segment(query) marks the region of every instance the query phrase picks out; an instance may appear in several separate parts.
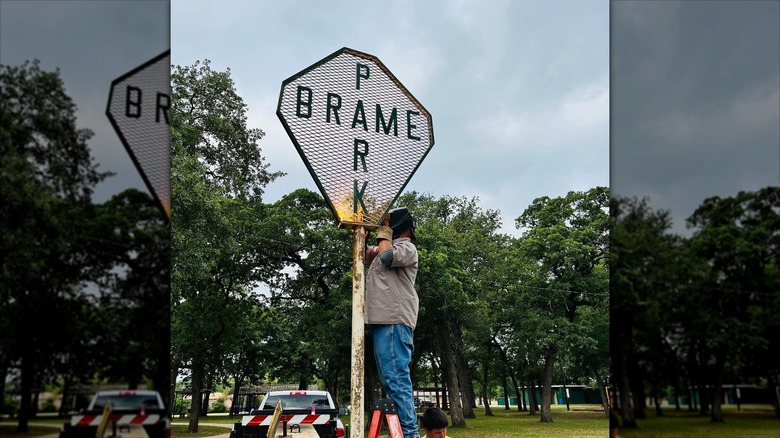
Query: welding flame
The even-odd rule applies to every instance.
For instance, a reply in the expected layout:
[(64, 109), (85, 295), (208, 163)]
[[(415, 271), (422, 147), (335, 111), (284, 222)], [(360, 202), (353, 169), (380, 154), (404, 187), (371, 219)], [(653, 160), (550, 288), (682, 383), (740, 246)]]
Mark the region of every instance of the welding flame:
[(352, 197), (343, 198), (340, 203), (336, 204), (335, 208), (340, 222), (346, 222), (363, 223), (366, 217), (366, 212), (364, 212), (361, 205), (357, 205), (357, 213), (353, 209), (353, 202)]
[[(351, 223), (377, 223), (380, 219), (380, 215), (389, 207), (389, 201), (383, 203), (374, 198), (368, 197), (364, 198), (362, 203), (358, 203), (356, 207), (357, 211), (355, 211), (354, 199), (352, 195), (347, 195), (338, 202), (333, 203), (337, 218), (340, 223), (348, 222)], [(362, 205), (365, 203), (367, 210), (364, 210)]]

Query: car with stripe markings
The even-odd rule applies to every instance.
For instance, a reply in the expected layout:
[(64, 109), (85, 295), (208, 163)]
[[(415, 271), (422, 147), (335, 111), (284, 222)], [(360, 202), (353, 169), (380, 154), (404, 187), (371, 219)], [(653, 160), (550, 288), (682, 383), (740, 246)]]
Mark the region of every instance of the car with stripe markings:
[(109, 435), (114, 436), (148, 438), (171, 438), (170, 416), (158, 391), (152, 390), (103, 390), (95, 393), (87, 408), (82, 412), (71, 416), (70, 421), (63, 424), (59, 434), (59, 438), (70, 438), (95, 437), (101, 429)]
[[(300, 390), (298, 391), (272, 391), (266, 394), (258, 408), (243, 416), (241, 421), (235, 423), (230, 438), (244, 438), (266, 436), (273, 422), (275, 414), (277, 414), (277, 435), (284, 432), (285, 427), (297, 436), (310, 436), (322, 438), (345, 438), (345, 431), (344, 426), (338, 415), (339, 411), (335, 404), (331, 395), (328, 391), (316, 390), (312, 391)], [(275, 412), (278, 406), (280, 412)]]

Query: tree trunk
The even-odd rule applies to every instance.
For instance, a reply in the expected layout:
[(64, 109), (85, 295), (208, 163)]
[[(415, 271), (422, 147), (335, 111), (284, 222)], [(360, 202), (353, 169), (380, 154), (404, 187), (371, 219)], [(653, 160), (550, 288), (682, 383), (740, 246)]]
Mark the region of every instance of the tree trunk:
[(660, 359), (657, 357), (652, 366), (652, 391), (653, 401), (655, 408), (655, 412), (656, 416), (664, 416), (663, 410), (661, 409), (659, 393), (660, 389), (659, 386), (659, 373), (658, 369), (660, 368)]
[[(333, 397), (334, 397), (334, 401), (337, 406), (341, 406), (342, 404), (339, 397), (339, 374), (335, 374), (337, 375), (331, 380), (330, 387), (330, 391)], [(365, 369), (364, 371), (364, 380), (365, 378)], [(365, 397), (364, 400), (365, 403)], [(365, 365), (365, 360), (364, 363)]]
[(3, 400), (5, 400), (5, 385), (6, 379), (8, 375), (8, 370), (7, 365), (6, 365), (4, 360), (0, 359), (0, 397), (3, 397)]
[(460, 325), (457, 321), (451, 321), (449, 325), (452, 329), (453, 339), (453, 350), (457, 372), (457, 376), (462, 399), (463, 418), (477, 418), (474, 412), (475, 404), (475, 392), (473, 386), (473, 380), (468, 362), (463, 351), (463, 342), (462, 329)]
[(773, 376), (768, 372), (769, 376), (767, 378), (768, 384), (768, 388), (770, 392), (770, 397), (772, 401), (772, 404), (774, 408), (776, 418), (780, 419), (780, 399), (777, 388), (777, 384)]
[(308, 389), (308, 377), (301, 374), (299, 377), (298, 388), (300, 391), (304, 391)]
[(440, 377), (442, 389), (442, 409), (446, 411), (449, 410), (450, 403), (449, 402), (448, 391), (446, 377), (445, 366), (443, 360), (440, 359), (441, 364), (440, 365)]
[(511, 372), (510, 373), (510, 377), (513, 387), (514, 387), (517, 400), (517, 408), (518, 412), (521, 411), (521, 404), (522, 404), (520, 400), (521, 396), (520, 390), (515, 373), (513, 371)]
[(535, 416), (537, 412), (538, 408), (536, 393), (536, 387), (533, 379), (530, 379), (530, 387), (529, 385), (530, 390), (529, 405), (530, 403), (529, 410), (529, 416)]
[(21, 376), (21, 395), (19, 415), (17, 429), (17, 433), (26, 433), (28, 430), (28, 425), (30, 416), (31, 398), (33, 383), (33, 371), (34, 367), (30, 364), (31, 360), (28, 354), (22, 357)]
[[(63, 381), (63, 385), (61, 397), (61, 402), (58, 414), (59, 417), (63, 417), (67, 415), (67, 408), (66, 404), (68, 400), (70, 395), (71, 385), (71, 377), (65, 377)], [(4, 393), (0, 387), (0, 397), (2, 397)]]
[(506, 410), (510, 410), (509, 395), (508, 390), (506, 373), (505, 372), (502, 378), (502, 383), (504, 395), (504, 409)]
[(435, 390), (435, 394), (436, 406), (441, 408), (444, 403), (443, 397), (440, 393), (440, 380), (436, 377), (440, 374), (437, 371), (437, 363), (434, 355), (431, 360), (432, 368), (432, 376)]
[(723, 423), (723, 417), (721, 408), (722, 394), (722, 386), (715, 384), (712, 387), (710, 392), (711, 396), (711, 422), (716, 423)]
[(709, 385), (708, 386), (704, 377), (705, 372), (701, 372), (699, 376), (698, 381), (699, 408), (699, 415), (704, 416), (709, 412), (709, 401), (710, 397), (708, 397), (707, 392)]
[(712, 408), (711, 413), (711, 422), (716, 423), (723, 423), (724, 421), (722, 412), (723, 388), (722, 390), (723, 380), (725, 353), (719, 353), (716, 357), (713, 387), (711, 392), (712, 396), (711, 401)]
[(646, 418), (645, 407), (645, 399), (644, 382), (641, 371), (638, 366), (636, 361), (633, 361), (628, 364), (631, 369), (631, 373), (629, 374), (631, 389), (633, 413), (635, 418), (640, 419)]
[(689, 380), (685, 379), (684, 383), (687, 395), (688, 407), (689, 412), (692, 412), (696, 410), (694, 392)]
[(457, 379), (457, 373), (454, 353), (452, 347), (452, 342), (450, 335), (449, 326), (442, 334), (444, 350), (442, 358), (442, 365), (445, 372), (444, 374), (446, 379), (448, 389), (449, 411), (453, 427), (465, 427), (466, 423), (461, 405), (461, 394)]
[(674, 378), (673, 388), (675, 399), (675, 408), (676, 412), (681, 410), (680, 397), (680, 387), (678, 378)]
[(40, 392), (39, 390), (34, 390), (32, 394), (31, 413), (30, 418), (37, 418), (39, 402)]
[(168, 390), (168, 400), (164, 400), (171, 414), (173, 414), (174, 406), (176, 399), (176, 380), (178, 376), (179, 368), (178, 366), (172, 366), (170, 373), (170, 386)]
[(594, 375), (596, 376), (597, 383), (599, 390), (602, 403), (602, 407), (603, 407), (606, 415), (609, 416), (609, 409), (608, 392), (607, 394), (608, 389), (605, 382), (600, 373), (594, 371)]
[(192, 392), (191, 403), (188, 426), (186, 433), (198, 433), (198, 423), (200, 416), (200, 411), (202, 399), (201, 395), (203, 384), (203, 364), (199, 358), (193, 358), (192, 364), (191, 387)]
[(628, 375), (628, 368), (625, 362), (630, 359), (622, 355), (618, 355), (618, 385), (617, 390), (619, 399), (620, 413), (622, 418), (621, 427), (634, 429), (637, 428), (637, 424), (632, 405), (630, 379)]
[(483, 368), (482, 385), (483, 403), (485, 407), (485, 416), (494, 416), (491, 410), (490, 405), (490, 399), (488, 389), (489, 375), (489, 371), (490, 360), (486, 358), (483, 361)]
[(521, 389), (520, 400), (517, 404), (522, 405), (522, 411), (528, 411), (528, 403), (526, 400), (528, 395), (527, 392), (527, 387), (526, 382), (524, 379), (522, 382), (523, 386)]
[(709, 407), (710, 397), (707, 393), (710, 391), (709, 385), (699, 385), (699, 416), (706, 416), (709, 411)]
[[(236, 411), (236, 415), (240, 409), (240, 389), (243, 382), (243, 376), (236, 375), (234, 379), (235, 385), (234, 385), (232, 401), (231, 405), (229, 409), (229, 413), (228, 415), (230, 419), (234, 416), (234, 410)], [(234, 408), (239, 407), (239, 410)]]
[(553, 422), (551, 414), (551, 408), (552, 390), (551, 388), (555, 361), (557, 354), (557, 348), (553, 343), (548, 349), (545, 359), (542, 390), (542, 398), (540, 422), (545, 423), (549, 423)]

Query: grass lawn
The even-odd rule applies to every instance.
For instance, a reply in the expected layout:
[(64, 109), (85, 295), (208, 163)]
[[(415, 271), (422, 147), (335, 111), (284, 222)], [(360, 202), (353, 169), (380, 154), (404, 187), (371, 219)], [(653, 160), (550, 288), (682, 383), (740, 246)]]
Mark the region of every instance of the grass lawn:
[[(508, 438), (512, 437), (537, 438), (572, 438), (607, 437), (608, 420), (598, 405), (571, 405), (572, 410), (567, 411), (565, 406), (553, 405), (552, 409), (553, 423), (540, 423), (538, 414), (532, 417), (526, 412), (518, 412), (514, 406), (509, 412), (502, 407), (492, 406), (494, 417), (486, 417), (482, 407), (475, 409), (476, 418), (466, 420), (467, 426), (463, 428), (448, 427), (448, 435), (452, 438)], [(724, 423), (711, 423), (708, 416), (701, 416), (696, 412), (688, 412), (686, 408), (676, 412), (673, 408), (664, 408), (664, 417), (656, 417), (654, 409), (647, 409), (647, 419), (638, 419), (638, 429), (620, 429), (619, 438), (651, 437), (656, 438), (708, 438), (719, 437), (780, 438), (780, 419), (776, 419), (770, 405), (743, 405), (738, 412), (735, 406), (724, 406)], [(199, 420), (199, 432), (195, 434), (186, 434), (187, 418), (173, 417), (172, 438), (204, 438), (228, 433), (233, 422), (240, 421), (241, 415), (231, 418), (226, 415), (212, 414)], [(36, 437), (55, 434), (64, 420), (55, 418), (38, 418), (31, 420), (30, 432), (23, 434), (15, 433), (16, 423), (13, 419), (3, 418), (0, 422), (0, 437)], [(341, 418), (346, 425), (350, 422), (349, 415)], [(41, 422), (57, 427), (40, 427)]]
[(40, 414), (37, 418), (28, 420), (28, 432), (21, 434), (16, 432), (18, 425), (17, 419), (4, 416), (0, 419), (0, 437), (34, 437), (47, 435), (58, 434), (63, 423), (68, 420), (59, 418), (52, 414)]
[[(502, 407), (492, 406), (494, 417), (485, 417), (483, 407), (475, 410), (476, 418), (466, 420), (467, 426), (463, 428), (448, 427), (448, 436), (452, 438), (506, 438), (515, 437), (576, 438), (604, 437), (608, 434), (608, 419), (598, 405), (572, 405), (572, 410), (567, 412), (565, 406), (552, 406), (553, 423), (540, 423), (538, 414), (532, 417), (526, 412), (518, 412), (514, 406), (509, 412)], [(236, 421), (240, 421), (240, 415), (231, 419), (226, 416), (210, 415), (199, 422), (199, 432), (195, 435), (185, 433), (186, 425), (174, 425), (172, 431), (172, 438), (186, 438), (211, 436), (202, 433), (205, 424), (231, 424)], [(342, 421), (346, 426), (350, 421), (349, 416), (343, 416)], [(226, 429), (216, 429), (216, 434), (224, 434)], [(177, 419), (173, 423), (186, 423), (186, 419)]]
[(494, 417), (488, 417), (484, 416), (484, 408), (475, 409), (476, 418), (466, 420), (466, 428), (449, 427), (447, 433), (452, 438), (501, 438), (518, 437), (539, 438), (543, 437), (568, 438), (576, 437), (581, 438), (597, 437), (602, 438), (608, 436), (608, 419), (599, 405), (571, 405), (572, 410), (567, 411), (565, 406), (551, 406), (553, 423), (541, 423), (539, 414), (531, 416), (526, 412), (518, 412), (514, 406), (509, 412), (502, 407), (491, 407)]
[(647, 418), (637, 420), (637, 429), (620, 428), (619, 433), (620, 438), (650, 437), (657, 438), (674, 438), (678, 437), (695, 438), (730, 437), (765, 438), (780, 438), (780, 419), (776, 418), (770, 405), (742, 405), (739, 412), (735, 405), (723, 405), (724, 423), (711, 423), (709, 415), (702, 416), (697, 412), (689, 412), (685, 406), (679, 412), (672, 408), (663, 407), (664, 416), (656, 416), (654, 408), (645, 410)]
[(199, 424), (197, 433), (186, 433), (187, 428), (186, 424), (182, 425), (174, 424), (171, 429), (171, 434), (172, 438), (176, 437), (197, 438), (211, 437), (224, 434), (229, 433), (231, 429), (226, 428), (219, 426), (212, 426)]
[(34, 437), (46, 435), (57, 434), (59, 429), (50, 427), (33, 425), (28, 426), (28, 433), (17, 433), (17, 424), (4, 421), (0, 423), (0, 437)]

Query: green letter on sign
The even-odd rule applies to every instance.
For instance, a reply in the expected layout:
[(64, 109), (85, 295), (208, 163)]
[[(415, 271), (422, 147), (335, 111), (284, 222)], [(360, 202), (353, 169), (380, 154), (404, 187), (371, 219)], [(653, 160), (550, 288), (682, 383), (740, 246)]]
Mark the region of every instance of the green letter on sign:
[(128, 85), (126, 89), (126, 109), (125, 116), (132, 118), (139, 118), (141, 115), (141, 101), (142, 91), (140, 88)]
[[(366, 140), (354, 139), (353, 171), (358, 171), (358, 158), (359, 156), (362, 163), (363, 172), (367, 172), (366, 160), (365, 159), (369, 152), (368, 144)], [(358, 146), (360, 143), (364, 146), (362, 151), (359, 151)]]
[(358, 183), (357, 180), (354, 180), (354, 190), (353, 209), (353, 213), (357, 214), (358, 212), (357, 205), (359, 201), (363, 211), (366, 212), (367, 210), (365, 205), (363, 201), (363, 197), (368, 181), (364, 182), (362, 187), (359, 192), (357, 187)]
[[(368, 79), (370, 75), (370, 72), (368, 66), (364, 64), (358, 63), (356, 67), (356, 89), (360, 89), (360, 78)], [(361, 73), (362, 70), (365, 73)]]
[(417, 125), (412, 124), (412, 114), (417, 115), (419, 115), (419, 112), (415, 111), (407, 110), (407, 135), (408, 139), (419, 140), (420, 140), (420, 138), (412, 135), (412, 130), (417, 127), (415, 126)]
[(363, 129), (367, 131), (367, 124), (365, 118), (365, 114), (363, 106), (362, 100), (358, 100), (353, 118), (352, 127), (353, 129), (359, 123), (363, 125)]
[[(311, 116), (312, 90), (306, 87), (298, 86), (297, 91), (297, 98), (296, 115), (299, 117), (309, 118)], [(304, 91), (308, 94), (307, 100), (304, 102), (302, 99), (302, 95)], [(306, 115), (301, 112), (301, 107), (305, 107), (307, 110)]]
[[(327, 98), (327, 103), (326, 122), (330, 123), (331, 115), (331, 108), (335, 117), (336, 123), (340, 125), (340, 120), (337, 112), (341, 105), (341, 97), (334, 93), (328, 93)], [(331, 100), (334, 97), (337, 103), (333, 104)]]
[(385, 125), (385, 121), (381, 108), (380, 104), (376, 104), (375, 130), (378, 134), (380, 125), (380, 121), (385, 134), (389, 134), (391, 128), (392, 126), (394, 134), (397, 138), (397, 110), (395, 107), (393, 108), (387, 125)]

